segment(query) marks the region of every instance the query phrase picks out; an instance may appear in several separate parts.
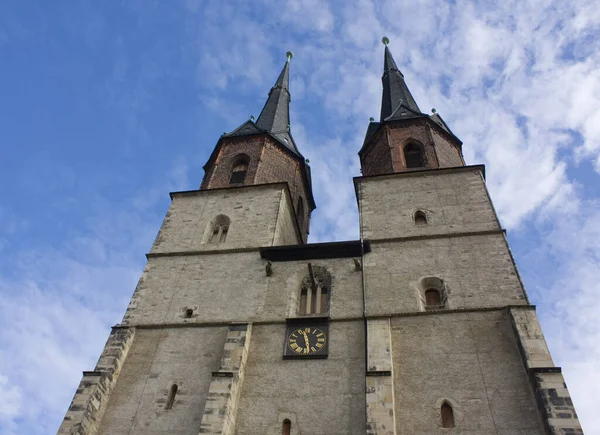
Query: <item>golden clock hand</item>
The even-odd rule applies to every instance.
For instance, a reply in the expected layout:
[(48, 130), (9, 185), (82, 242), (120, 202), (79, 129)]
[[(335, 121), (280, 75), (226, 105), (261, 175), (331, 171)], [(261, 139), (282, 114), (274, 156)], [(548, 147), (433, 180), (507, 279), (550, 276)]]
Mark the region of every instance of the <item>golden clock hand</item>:
[(310, 343), (309, 339), (307, 335), (303, 330), (302, 333), (304, 337), (306, 345), (306, 353), (308, 353), (310, 349)]

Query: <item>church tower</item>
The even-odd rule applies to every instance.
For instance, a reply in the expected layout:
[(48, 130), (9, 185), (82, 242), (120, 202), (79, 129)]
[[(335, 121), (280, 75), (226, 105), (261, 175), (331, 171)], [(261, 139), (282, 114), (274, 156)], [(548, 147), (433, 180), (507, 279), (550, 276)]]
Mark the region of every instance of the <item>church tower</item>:
[(307, 244), (311, 212), (315, 208), (309, 167), (291, 135), (289, 116), (291, 52), (256, 122), (252, 118), (230, 133), (222, 134), (205, 166), (205, 175), (199, 190), (171, 193), (172, 203), (147, 258), (146, 266), (122, 322), (114, 326), (94, 371), (85, 372), (58, 434), (148, 435), (339, 435), (452, 434), (503, 435), (582, 434), (561, 370), (553, 365), (532, 305), (527, 298), (502, 229), (486, 189), (483, 165), (467, 166), (462, 157), (462, 144), (438, 114), (422, 114), (384, 40), (385, 46), (381, 117), (370, 123), (359, 155), (363, 175), (354, 179), (359, 211), (360, 240)]

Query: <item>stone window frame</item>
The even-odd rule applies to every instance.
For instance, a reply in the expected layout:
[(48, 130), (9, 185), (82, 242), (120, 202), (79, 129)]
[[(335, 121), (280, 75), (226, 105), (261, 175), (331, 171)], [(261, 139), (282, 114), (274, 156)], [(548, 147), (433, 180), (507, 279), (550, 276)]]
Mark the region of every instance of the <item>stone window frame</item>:
[[(436, 400), (434, 409), (437, 421), (438, 427), (445, 429), (450, 429), (458, 427), (458, 424), (461, 416), (459, 407), (457, 402), (451, 398), (445, 397), (441, 397)], [(442, 411), (445, 404), (450, 407), (452, 414), (452, 420), (453, 426), (444, 426)]]
[(219, 214), (213, 218), (206, 226), (202, 241), (202, 244), (220, 244), (225, 243), (230, 231), (231, 221), (227, 215)]
[[(429, 216), (429, 214), (426, 210), (422, 209), (416, 209), (413, 213), (413, 221), (415, 225), (420, 226), (424, 226), (428, 225), (430, 221)], [(420, 223), (416, 220), (420, 217), (424, 218), (425, 222)]]
[[(311, 279), (308, 275), (303, 278), (301, 283), (297, 307), (297, 315), (303, 317), (316, 317), (328, 315), (331, 307), (331, 295), (332, 291), (331, 284), (331, 276), (326, 267), (322, 266), (312, 265), (317, 285), (316, 289), (312, 289)], [(302, 298), (305, 298), (304, 303)], [(313, 299), (315, 302), (313, 305)]]
[[(417, 295), (421, 311), (446, 310), (450, 308), (449, 303), (449, 298), (448, 298), (450, 291), (443, 279), (436, 277), (431, 276), (427, 277), (424, 277), (420, 279), (417, 285)], [(426, 291), (434, 290), (439, 293), (440, 304), (435, 306), (428, 305), (426, 301)]]

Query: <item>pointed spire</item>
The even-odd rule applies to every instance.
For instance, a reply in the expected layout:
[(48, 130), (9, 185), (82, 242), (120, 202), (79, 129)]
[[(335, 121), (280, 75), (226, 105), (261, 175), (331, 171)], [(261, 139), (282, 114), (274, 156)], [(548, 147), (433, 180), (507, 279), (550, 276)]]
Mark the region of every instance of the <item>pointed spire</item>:
[(264, 133), (267, 132), (283, 145), (296, 154), (301, 157), (301, 154), (295, 144), (290, 132), (290, 128), (289, 105), (291, 98), (289, 90), (289, 74), (290, 62), (293, 56), (293, 52), (289, 51), (286, 54), (287, 60), (275, 84), (271, 89), (267, 100), (256, 122), (252, 119), (243, 124), (226, 136), (239, 136)]
[(280, 133), (288, 131), (289, 123), (289, 103), (291, 99), (289, 91), (289, 71), (290, 61), (293, 56), (292, 52), (288, 52), (286, 62), (274, 86), (271, 90), (267, 101), (255, 124), (260, 128), (271, 133)]
[(382, 78), (383, 86), (383, 90), (381, 112), (381, 122), (386, 120), (399, 119), (423, 115), (411, 94), (404, 80), (404, 76), (398, 68), (392, 55), (388, 47), (389, 39), (385, 37), (381, 40), (385, 46), (384, 61), (384, 72)]

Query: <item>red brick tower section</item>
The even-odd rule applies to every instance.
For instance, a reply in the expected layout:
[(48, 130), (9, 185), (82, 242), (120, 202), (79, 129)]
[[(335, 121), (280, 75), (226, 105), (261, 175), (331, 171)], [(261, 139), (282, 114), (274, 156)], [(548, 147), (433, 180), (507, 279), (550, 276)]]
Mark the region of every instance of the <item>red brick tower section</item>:
[(462, 153), (462, 143), (451, 131), (441, 117), (434, 110), (432, 116), (422, 113), (411, 94), (404, 80), (404, 76), (398, 68), (387, 45), (388, 39), (384, 38), (385, 45), (382, 102), (380, 122), (370, 121), (363, 146), (359, 152), (363, 176), (367, 176), (428, 169), (461, 166), (465, 165)]
[(289, 187), (297, 222), (304, 242), (306, 242), (309, 231), (311, 212), (316, 208), (311, 186), (310, 168), (306, 160), (299, 151), (290, 132), (289, 111), (289, 103), (291, 99), (289, 91), (289, 67), (292, 53), (288, 51), (288, 58), (279, 76), (257, 121), (249, 120), (233, 131), (222, 135), (204, 168), (205, 174), (200, 189), (211, 189), (283, 182), (287, 182)]

